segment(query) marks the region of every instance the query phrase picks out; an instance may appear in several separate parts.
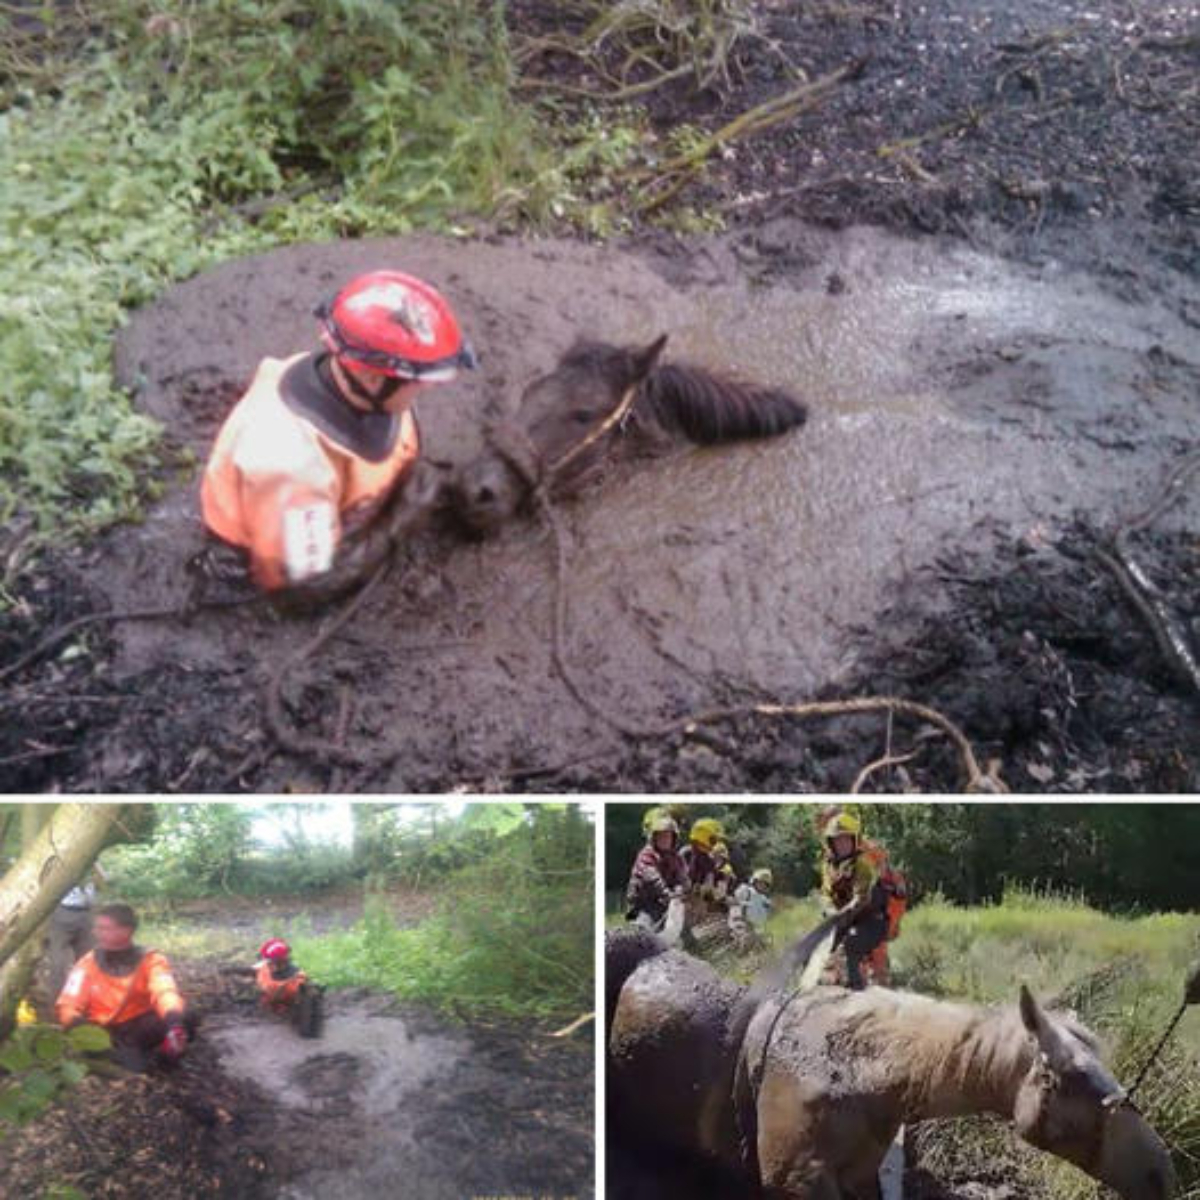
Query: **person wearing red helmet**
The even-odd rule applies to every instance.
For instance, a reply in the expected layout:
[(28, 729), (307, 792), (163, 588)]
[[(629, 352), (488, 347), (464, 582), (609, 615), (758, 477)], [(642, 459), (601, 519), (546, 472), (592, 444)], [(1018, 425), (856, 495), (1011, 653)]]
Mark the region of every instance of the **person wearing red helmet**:
[(309, 977), (291, 962), (289, 945), (280, 938), (270, 938), (259, 948), (259, 960), (255, 967), (255, 978), (261, 1005), (276, 1015), (286, 1015)]
[(412, 531), (431, 508), (439, 490), (433, 471), (419, 462), (420, 435), (410, 407), (420, 390), (454, 380), (460, 370), (475, 368), (477, 361), (448, 302), (431, 285), (396, 270), (378, 270), (354, 278), (328, 303), (317, 308), (324, 351), (263, 359), (249, 388), (225, 420), (205, 468), (200, 496), (205, 527), (246, 566), (256, 587), (270, 593), (297, 592), (322, 599), (363, 578), (399, 538)]

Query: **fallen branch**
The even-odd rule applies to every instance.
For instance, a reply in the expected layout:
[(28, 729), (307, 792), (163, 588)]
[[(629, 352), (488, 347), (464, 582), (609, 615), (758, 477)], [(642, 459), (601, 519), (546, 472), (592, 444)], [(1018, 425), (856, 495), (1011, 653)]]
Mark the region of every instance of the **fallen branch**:
[[(686, 183), (700, 171), (709, 157), (738, 140), (753, 136), (816, 107), (840, 84), (860, 77), (868, 60), (862, 57), (810, 82), (806, 82), (782, 94), (745, 111), (702, 140), (697, 146), (669, 160), (652, 170), (643, 169), (628, 173), (625, 178), (644, 184), (635, 204), (639, 211), (647, 212), (661, 207), (679, 192)], [(666, 185), (664, 190), (649, 194), (658, 185)]]
[(566, 1026), (548, 1035), (554, 1038), (562, 1038), (568, 1036), (584, 1025), (594, 1020), (595, 1016), (594, 1012), (589, 1012), (582, 1015)]
[(1200, 695), (1200, 662), (1191, 647), (1188, 638), (1175, 620), (1161, 592), (1134, 557), (1128, 543), (1132, 535), (1148, 528), (1163, 516), (1184, 494), (1184, 485), (1200, 468), (1200, 449), (1184, 457), (1169, 474), (1152, 501), (1145, 509), (1119, 523), (1111, 535), (1107, 545), (1097, 546), (1094, 552), (1096, 558), (1112, 575), (1120, 590), (1149, 628), (1162, 656), (1177, 679)]

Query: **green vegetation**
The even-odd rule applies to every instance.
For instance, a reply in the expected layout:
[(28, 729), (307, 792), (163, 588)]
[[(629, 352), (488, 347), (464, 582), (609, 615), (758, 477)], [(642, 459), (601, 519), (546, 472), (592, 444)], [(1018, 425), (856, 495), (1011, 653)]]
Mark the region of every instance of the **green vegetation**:
[[(266, 7), (248, 0), (199, 0), (181, 9), (150, 0), (82, 0), (69, 6), (11, 6), (0, 13), (0, 290), (4, 320), (0, 325), (0, 522), (33, 532), (35, 543), (135, 517), (144, 499), (162, 486), (171, 441), (114, 385), (111, 342), (130, 309), (154, 298), (166, 285), (229, 258), (299, 241), (405, 233), (417, 229), (467, 233), (481, 222), (506, 228), (556, 222), (600, 237), (629, 226), (623, 193), (653, 177), (663, 154), (638, 100), (662, 85), (723, 87), (738, 43), (757, 36), (747, 0), (659, 1), (626, 10), (590, 0), (562, 4), (563, 35), (511, 45), (502, 0), (482, 4), (467, 0), (284, 0)], [(579, 88), (537, 78), (549, 48), (576, 60), (601, 88)], [(686, 226), (712, 225), (714, 217), (676, 209), (662, 219)]]
[(19, 1028), (0, 1047), (0, 1141), (6, 1130), (32, 1120), (62, 1094), (83, 1080), (93, 1065), (88, 1056), (104, 1051), (110, 1046), (109, 1033), (95, 1026), (82, 1026), (66, 1031), (54, 1026), (35, 1024)]
[[(328, 986), (374, 987), (453, 1011), (487, 1011), (510, 1015), (573, 1014), (592, 1007), (592, 827), (576, 806), (563, 804), (475, 804), (453, 817), (439, 803), (420, 805), (353, 805), (355, 844), (345, 848), (318, 841), (306, 832), (302, 817), (328, 805), (159, 804), (156, 832), (148, 842), (108, 850), (102, 861), (109, 878), (105, 893), (138, 900), (146, 919), (139, 938), (175, 956), (246, 955), (255, 937), (284, 933), (304, 967)], [(282, 930), (267, 909), (254, 932), (188, 921), (179, 903), (204, 896), (224, 898), (282, 895), (311, 896), (315, 910), (330, 886), (350, 895), (367, 890), (363, 918), (346, 930), (315, 932), (312, 920), (301, 918)], [(394, 919), (393, 891), (401, 897), (417, 891), (422, 921), (404, 923)]]

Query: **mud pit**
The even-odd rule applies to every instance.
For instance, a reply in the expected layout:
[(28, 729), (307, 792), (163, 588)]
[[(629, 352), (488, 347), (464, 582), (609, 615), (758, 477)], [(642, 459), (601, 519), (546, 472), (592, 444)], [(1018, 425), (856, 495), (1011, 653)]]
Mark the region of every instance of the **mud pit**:
[[(1054, 546), (1080, 511), (1099, 529), (1140, 508), (1194, 436), (1200, 364), (1194, 331), (1172, 303), (1119, 300), (1067, 268), (1022, 266), (937, 240), (910, 241), (864, 227), (833, 233), (779, 220), (755, 233), (756, 253), (787, 256), (787, 274), (747, 278), (744, 238), (710, 239), (664, 256), (556, 241), (456, 243), (429, 238), (297, 247), (227, 265), (172, 290), (133, 320), (116, 347), (119, 374), (181, 444), (203, 458), (219, 421), (262, 358), (312, 344), (311, 304), (350, 274), (380, 263), (400, 264), (445, 286), (482, 354), (480, 373), (418, 404), (428, 457), (457, 465), (481, 449), (480, 420), (488, 407), (503, 409), (581, 333), (626, 342), (669, 331), (671, 355), (790, 386), (812, 405), (809, 426), (773, 442), (696, 450), (623, 466), (563, 511), (570, 533), (568, 660), (599, 704), (649, 724), (719, 702), (878, 690), (879, 653), (951, 603), (933, 564), (957, 556), (960, 573), (984, 576), (1003, 551), (1056, 564)], [(23, 764), (11, 785), (116, 790), (447, 789), (467, 783), (499, 790), (527, 777), (557, 789), (843, 788), (882, 747), (881, 720), (845, 726), (835, 746), (820, 729), (741, 731), (739, 746), (725, 740), (629, 746), (569, 698), (550, 661), (553, 570), (544, 528), (527, 518), (480, 544), (441, 528), (415, 543), (408, 565), (315, 662), (295, 674), (286, 694), (298, 725), (333, 738), (343, 697), (354, 701), (345, 741), (354, 748), (403, 747), (390, 767), (358, 776), (276, 754), (260, 723), (264, 683), (279, 663), (312, 636), (316, 622), (245, 609), (174, 622), (123, 624), (87, 641), (100, 660), (91, 671), (67, 657), (24, 686), (34, 695), (55, 678), (84, 677), (104, 698), (76, 722), (78, 743), (60, 757)], [(182, 562), (201, 542), (191, 482), (154, 507), (141, 527), (119, 530), (63, 563), (68, 595), (52, 590), (42, 610), (57, 617), (65, 603), (138, 607), (183, 598)], [(1196, 489), (1155, 528), (1175, 541), (1175, 561), (1195, 567)], [(966, 728), (984, 752), (1014, 749), (983, 711)], [(920, 782), (947, 790), (962, 784), (949, 757)], [(1195, 749), (1184, 736), (1178, 787), (1195, 786)], [(1000, 660), (976, 689), (984, 693), (1020, 665)], [(1038, 791), (1047, 781), (1008, 769), (1009, 784)], [(1167, 680), (1158, 689), (1185, 714), (1190, 701)], [(1029, 746), (1049, 737), (1030, 713)], [(878, 622), (902, 593), (911, 605)]]
[(415, 1005), (400, 1006), (378, 992), (327, 992), (328, 1031), (320, 1040), (301, 1040), (287, 1025), (263, 1018), (247, 982), (233, 978), (218, 960), (184, 960), (174, 963), (183, 989), (203, 1015), (201, 1032), (180, 1069), (113, 1081), (89, 1078), (74, 1095), (69, 1113), (56, 1107), (7, 1143), (0, 1197), (41, 1195), (49, 1182), (71, 1183), (86, 1194), (134, 1200), (150, 1195), (172, 1200), (217, 1197), (234, 1200), (359, 1200), (401, 1193), (422, 1200), (461, 1200), (473, 1196), (526, 1194), (576, 1200), (592, 1195), (592, 1045), (587, 1035), (548, 1040), (549, 1028), (483, 1021), (455, 1025)]

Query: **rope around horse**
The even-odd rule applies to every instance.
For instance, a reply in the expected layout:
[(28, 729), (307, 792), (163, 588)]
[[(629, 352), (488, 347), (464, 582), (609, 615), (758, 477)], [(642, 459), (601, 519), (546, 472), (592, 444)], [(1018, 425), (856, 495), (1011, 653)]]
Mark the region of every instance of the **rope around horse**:
[(800, 719), (884, 712), (913, 716), (937, 728), (952, 742), (961, 761), (969, 793), (1004, 793), (1008, 790), (999, 776), (999, 761), (990, 761), (986, 769), (981, 768), (970, 742), (957, 724), (932, 707), (898, 697), (873, 696), (834, 701), (813, 701), (789, 704), (763, 702), (702, 711), (653, 726), (631, 723), (590, 697), (577, 681), (566, 657), (567, 598), (565, 584), (568, 562), (565, 534), (549, 493), (559, 472), (626, 417), (636, 399), (637, 385), (628, 389), (608, 416), (557, 459), (547, 464), (524, 430), (512, 425), (497, 426), (488, 432), (488, 443), (528, 487), (532, 499), (551, 532), (554, 549), (554, 609), (552, 629), (552, 662), (572, 697), (585, 709), (623, 735), (642, 741), (693, 732), (698, 726), (749, 715), (788, 716)]

